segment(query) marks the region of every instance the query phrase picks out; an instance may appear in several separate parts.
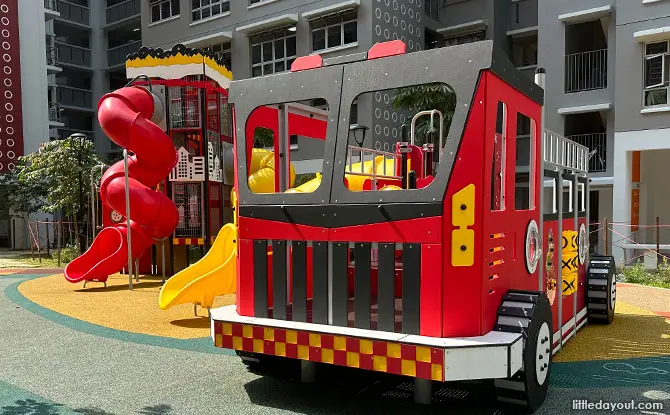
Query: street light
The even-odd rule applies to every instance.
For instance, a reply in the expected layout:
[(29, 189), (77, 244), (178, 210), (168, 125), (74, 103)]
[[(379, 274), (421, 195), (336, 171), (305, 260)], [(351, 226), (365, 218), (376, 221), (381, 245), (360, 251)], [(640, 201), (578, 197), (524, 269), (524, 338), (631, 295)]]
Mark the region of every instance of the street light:
[[(359, 146), (360, 147), (362, 147), (365, 140), (366, 132), (370, 129), (366, 126), (357, 124), (351, 124), (349, 128), (350, 132), (351, 133), (352, 133), (354, 139)], [(359, 139), (357, 134), (358, 132), (362, 132), (362, 136), (360, 140)]]
[[(79, 208), (77, 211), (78, 214), (75, 220), (79, 220), (78, 215), (81, 214), (83, 205), (82, 190), (82, 169), (83, 171), (82, 162), (82, 154), (83, 148), (87, 139), (87, 135), (80, 133), (74, 133), (67, 138), (74, 140), (78, 140), (79, 145), (78, 149), (77, 158), (78, 163), (77, 167), (78, 173), (78, 190)], [(78, 235), (80, 251), (82, 254), (84, 251), (84, 243), (80, 230), (80, 234)]]

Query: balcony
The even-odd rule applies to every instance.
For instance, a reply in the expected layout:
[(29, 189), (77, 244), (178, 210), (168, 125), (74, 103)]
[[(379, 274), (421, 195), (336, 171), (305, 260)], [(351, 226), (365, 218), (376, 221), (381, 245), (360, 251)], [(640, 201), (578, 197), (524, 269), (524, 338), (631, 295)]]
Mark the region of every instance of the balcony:
[(91, 68), (91, 51), (90, 49), (58, 42), (56, 43), (57, 53), (57, 62), (61, 64), (72, 65), (79, 67)]
[(46, 55), (47, 65), (53, 66), (57, 66), (56, 65), (58, 61), (58, 48), (54, 47), (47, 47), (46, 50)]
[(142, 45), (142, 41), (136, 41), (127, 44), (112, 48), (108, 49), (108, 67), (113, 67), (121, 65), (125, 65), (127, 55), (134, 53), (138, 51)]
[(58, 12), (57, 1), (55, 0), (44, 0), (45, 18), (45, 20), (49, 20), (55, 17), (59, 17), (60, 13)]
[(46, 53), (47, 73), (52, 74), (57, 73), (62, 71), (62, 68), (58, 67), (58, 49), (55, 47), (46, 47)]
[(50, 103), (49, 106), (49, 123), (50, 125), (63, 126), (61, 119), (61, 109), (59, 105), (57, 104)]
[(607, 74), (608, 56), (607, 49), (590, 51), (565, 55), (565, 93), (573, 93), (607, 88)]
[(140, 0), (127, 0), (122, 2), (106, 8), (106, 24), (109, 25), (121, 21), (135, 17), (140, 17)]
[(57, 101), (60, 106), (74, 107), (75, 108), (89, 110), (93, 110), (92, 92), (91, 90), (61, 85), (57, 86)]
[(586, 134), (568, 135), (567, 138), (580, 144), (588, 148), (589, 150), (589, 173), (599, 173), (607, 171), (607, 133), (592, 133), (590, 134)]
[(90, 12), (89, 8), (62, 0), (57, 0), (57, 9), (60, 14), (60, 19), (71, 22), (86, 26), (90, 26)]

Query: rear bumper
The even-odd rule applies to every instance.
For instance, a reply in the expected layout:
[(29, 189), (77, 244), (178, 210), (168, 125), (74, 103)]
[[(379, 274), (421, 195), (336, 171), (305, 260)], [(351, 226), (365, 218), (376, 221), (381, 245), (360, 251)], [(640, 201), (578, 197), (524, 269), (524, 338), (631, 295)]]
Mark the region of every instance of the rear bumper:
[(211, 337), (216, 347), (363, 369), (440, 381), (504, 378), (514, 375), (522, 366), (523, 339), (520, 333), (490, 332), (483, 336), (464, 338), (439, 338), (281, 320), (241, 316), (237, 314), (235, 305), (211, 309)]

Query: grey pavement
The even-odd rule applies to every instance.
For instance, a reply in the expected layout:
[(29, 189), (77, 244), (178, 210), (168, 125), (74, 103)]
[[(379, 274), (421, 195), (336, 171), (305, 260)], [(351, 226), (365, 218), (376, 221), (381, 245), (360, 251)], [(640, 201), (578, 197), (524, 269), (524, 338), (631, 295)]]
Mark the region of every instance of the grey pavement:
[[(0, 278), (0, 414), (65, 414), (82, 413), (92, 415), (131, 414), (357, 414), (514, 414), (515, 410), (499, 407), (493, 399), (488, 382), (455, 383), (436, 390), (436, 403), (428, 407), (413, 405), (411, 397), (411, 384), (406, 379), (332, 367), (319, 372), (319, 382), (314, 385), (303, 385), (296, 380), (295, 373), (289, 370), (263, 377), (249, 372), (236, 356), (174, 349), (127, 342), (93, 335), (70, 329), (14, 304), (4, 293), (6, 288), (21, 278)], [(670, 414), (670, 379), (668, 384), (642, 385), (588, 389), (552, 387), (540, 414), (603, 413), (608, 412), (572, 411), (572, 399), (604, 400), (622, 402), (633, 400), (664, 402), (666, 410), (645, 412), (630, 410), (613, 412), (619, 414)]]

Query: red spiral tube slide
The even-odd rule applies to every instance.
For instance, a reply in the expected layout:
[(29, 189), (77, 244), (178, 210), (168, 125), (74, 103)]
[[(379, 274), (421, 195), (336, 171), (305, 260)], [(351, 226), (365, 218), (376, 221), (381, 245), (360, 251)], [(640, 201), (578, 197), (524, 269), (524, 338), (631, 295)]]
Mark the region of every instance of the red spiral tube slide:
[[(176, 228), (178, 221), (178, 212), (173, 202), (162, 193), (151, 189), (166, 178), (177, 162), (177, 153), (169, 136), (157, 125), (151, 121), (155, 110), (154, 97), (148, 90), (137, 87), (126, 87), (102, 96), (98, 106), (98, 119), (103, 131), (117, 145), (135, 154), (128, 159), (129, 190), (131, 229), (131, 246), (133, 259), (139, 257), (157, 240), (168, 237)], [(128, 262), (127, 227), (124, 219), (123, 224), (104, 228), (97, 236), (92, 245), (85, 253), (68, 264), (65, 269), (65, 278), (73, 284), (84, 280), (105, 282), (109, 275), (119, 272)], [(124, 162), (120, 161), (109, 168), (102, 177), (100, 194), (103, 203), (125, 217), (126, 211)]]

